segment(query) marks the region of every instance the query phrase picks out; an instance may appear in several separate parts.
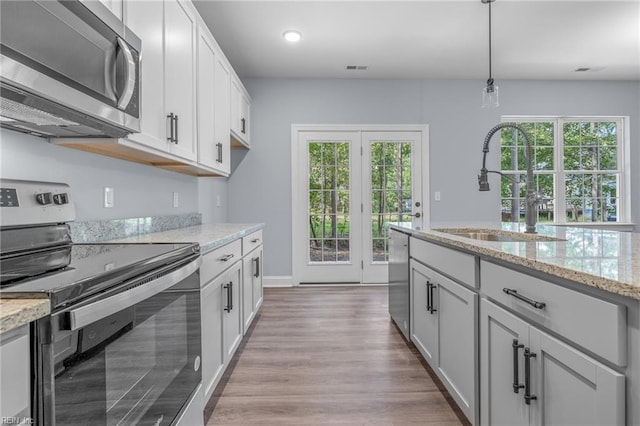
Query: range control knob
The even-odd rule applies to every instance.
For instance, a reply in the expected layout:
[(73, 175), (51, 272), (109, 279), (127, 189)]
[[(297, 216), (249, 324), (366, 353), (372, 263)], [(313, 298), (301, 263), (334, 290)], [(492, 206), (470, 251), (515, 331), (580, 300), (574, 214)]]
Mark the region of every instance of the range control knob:
[(59, 194), (54, 194), (53, 197), (53, 202), (58, 205), (68, 204), (69, 202), (68, 195), (65, 193), (61, 193)]
[(37, 203), (43, 205), (47, 205), (52, 203), (52, 194), (49, 192), (45, 193), (39, 193), (35, 196)]

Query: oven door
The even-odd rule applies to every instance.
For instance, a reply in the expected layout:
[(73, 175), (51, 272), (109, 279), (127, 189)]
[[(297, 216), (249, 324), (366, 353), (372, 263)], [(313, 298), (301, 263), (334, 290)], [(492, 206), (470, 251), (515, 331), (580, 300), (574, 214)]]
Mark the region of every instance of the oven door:
[(157, 277), (145, 277), (122, 285), (117, 293), (107, 295), (51, 316), (53, 343), (43, 346), (43, 377), (48, 378), (51, 394), (48, 399), (44, 394), (43, 414), (38, 424), (66, 426), (73, 425), (169, 425), (177, 416), (201, 381), (200, 363), (201, 339), (200, 321), (199, 268), (200, 258), (186, 265)]

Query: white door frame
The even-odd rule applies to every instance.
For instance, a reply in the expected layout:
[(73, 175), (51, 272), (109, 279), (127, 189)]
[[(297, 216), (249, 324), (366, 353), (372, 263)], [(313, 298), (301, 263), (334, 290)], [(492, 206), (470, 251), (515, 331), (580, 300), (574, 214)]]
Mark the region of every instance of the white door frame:
[(367, 124), (359, 125), (329, 124), (291, 124), (291, 162), (292, 202), (291, 208), (292, 220), (292, 286), (300, 286), (300, 266), (302, 261), (301, 257), (307, 252), (306, 247), (301, 247), (302, 237), (298, 234), (304, 229), (302, 222), (303, 218), (295, 208), (300, 205), (300, 188), (301, 182), (298, 175), (300, 156), (303, 151), (299, 143), (299, 132), (306, 132), (386, 132), (395, 132), (410, 131), (422, 133), (422, 178), (423, 226), (428, 227), (430, 223), (430, 208), (429, 159), (429, 128), (428, 124), (418, 125), (375, 125)]

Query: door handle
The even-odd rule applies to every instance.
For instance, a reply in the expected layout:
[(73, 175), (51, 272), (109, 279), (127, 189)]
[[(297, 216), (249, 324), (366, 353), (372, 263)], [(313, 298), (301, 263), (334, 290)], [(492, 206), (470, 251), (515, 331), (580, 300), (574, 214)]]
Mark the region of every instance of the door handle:
[(513, 389), (514, 393), (519, 393), (519, 389), (526, 387), (519, 383), (519, 378), (518, 355), (518, 350), (525, 347), (521, 343), (520, 345), (517, 339), (513, 339), (512, 343), (513, 355)]
[(179, 137), (178, 122), (178, 116), (176, 113), (175, 118), (175, 138), (174, 140), (175, 144), (178, 144)]
[(431, 307), (430, 291), (430, 287), (431, 283), (427, 280), (426, 285), (427, 288), (426, 295), (427, 300), (426, 309), (427, 310), (429, 311)]
[(438, 311), (437, 310), (433, 305), (434, 305), (434, 296), (433, 292), (437, 285), (432, 283), (428, 281), (427, 283), (427, 287), (428, 299), (429, 300), (427, 308), (431, 315)]
[(231, 312), (233, 308), (233, 298), (232, 291), (233, 283), (232, 281), (222, 287), (227, 290), (227, 304), (225, 308), (223, 309), (227, 312)]
[(170, 134), (168, 138), (167, 139), (170, 143), (174, 143), (175, 141), (174, 136), (175, 130), (174, 123), (174, 115), (175, 114), (171, 113), (166, 117), (169, 119), (170, 129)]
[(530, 380), (531, 358), (536, 358), (536, 354), (530, 351), (530, 348), (524, 348), (525, 366), (525, 383), (524, 387), (525, 391), (524, 399), (526, 404), (529, 405), (531, 400), (537, 400), (537, 395), (531, 395), (530, 390)]
[(217, 143), (216, 145), (217, 149), (217, 157), (216, 161), (219, 163), (222, 163), (222, 145), (221, 143)]
[(255, 268), (255, 271), (253, 275), (256, 278), (260, 276), (260, 257), (257, 257), (253, 259)]
[(246, 122), (245, 118), (241, 118), (241, 131), (244, 135), (246, 132)]
[(133, 95), (136, 82), (135, 79), (136, 76), (135, 71), (136, 64), (130, 48), (119, 36), (117, 39), (118, 45), (125, 57), (125, 70), (124, 77), (125, 85), (122, 93), (117, 102), (117, 107), (124, 110), (129, 103)]

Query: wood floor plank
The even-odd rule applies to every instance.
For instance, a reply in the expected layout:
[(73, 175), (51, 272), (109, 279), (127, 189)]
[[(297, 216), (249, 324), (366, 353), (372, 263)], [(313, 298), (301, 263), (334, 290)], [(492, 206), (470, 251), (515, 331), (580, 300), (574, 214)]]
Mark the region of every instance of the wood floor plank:
[(264, 292), (264, 303), (248, 338), (234, 358), (233, 370), (225, 374), (207, 407), (208, 425), (256, 424), (267, 425), (312, 425), (329, 424), (374, 425), (392, 424), (453, 425), (468, 424), (459, 411), (453, 409), (441, 384), (436, 383), (415, 349), (408, 345), (390, 319), (387, 309), (387, 287), (301, 287), (282, 289), (267, 288)]

